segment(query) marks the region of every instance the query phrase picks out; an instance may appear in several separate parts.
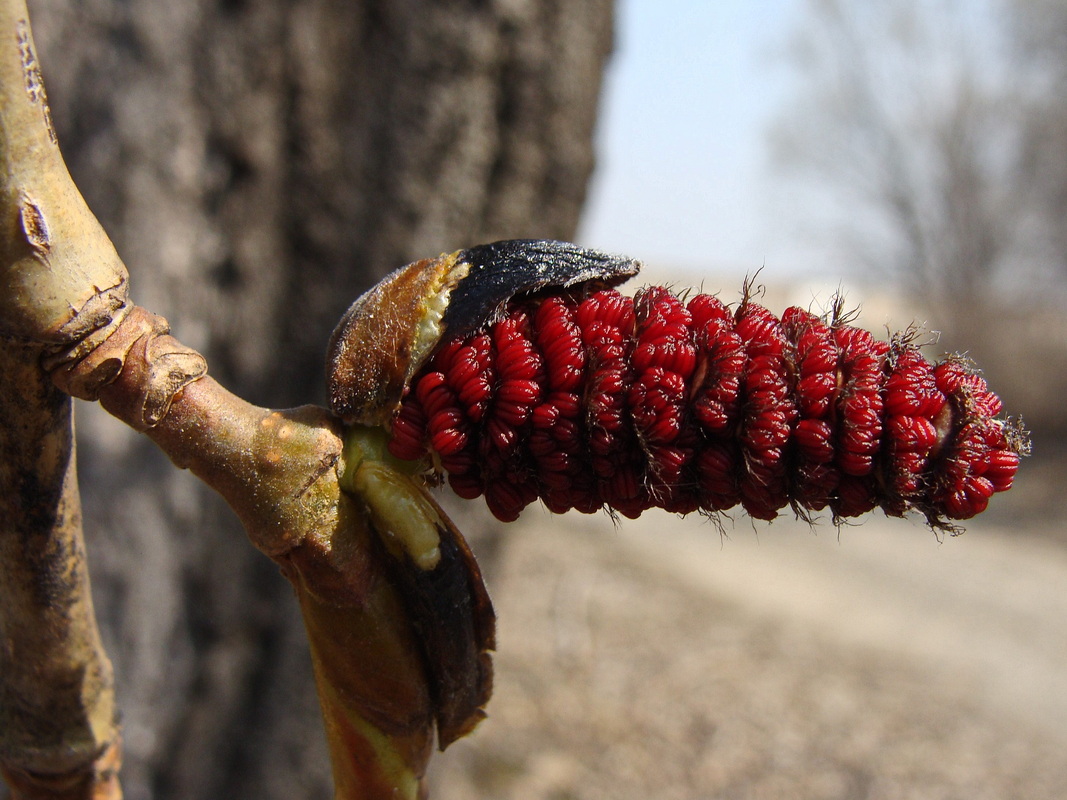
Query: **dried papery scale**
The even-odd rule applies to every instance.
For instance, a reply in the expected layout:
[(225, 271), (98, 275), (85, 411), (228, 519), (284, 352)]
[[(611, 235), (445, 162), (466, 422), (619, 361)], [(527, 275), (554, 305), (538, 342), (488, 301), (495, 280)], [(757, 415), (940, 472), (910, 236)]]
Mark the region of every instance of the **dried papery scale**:
[(482, 496), (501, 520), (513, 520), (524, 507), (539, 498), (550, 511), (610, 509), (632, 518), (654, 506), (678, 513), (723, 511), (739, 504), (754, 518), (772, 519), (788, 506), (801, 515), (826, 509), (839, 520), (880, 508), (894, 516), (915, 510), (940, 529), (983, 511), (993, 494), (1010, 488), (1026, 440), (1015, 424), (1001, 417), (1001, 402), (973, 367), (959, 357), (931, 364), (909, 334), (885, 342), (848, 323), (839, 310), (825, 318), (794, 306), (777, 317), (747, 296), (733, 309), (706, 293), (683, 298), (661, 287), (642, 288), (632, 299), (615, 290), (578, 287), (514, 298), (500, 317), (462, 336), (446, 337), (412, 381), (391, 426), (390, 452), (399, 459), (429, 463), (463, 498)]
[(498, 316), (513, 297), (553, 287), (615, 285), (636, 274), (640, 266), (634, 260), (579, 247), (569, 243), (544, 240), (509, 240), (479, 246), (415, 262), (394, 271), (357, 300), (348, 310), (332, 334), (327, 356), (327, 380), (331, 411), (347, 423), (387, 425), (414, 375), (444, 334), (459, 336)]

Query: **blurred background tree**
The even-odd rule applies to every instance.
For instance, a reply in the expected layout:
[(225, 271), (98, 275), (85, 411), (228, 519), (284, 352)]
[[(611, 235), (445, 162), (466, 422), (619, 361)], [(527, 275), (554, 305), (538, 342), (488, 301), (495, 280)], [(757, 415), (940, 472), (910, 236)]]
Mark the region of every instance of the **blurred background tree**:
[[(602, 74), (612, 41), (612, 1), (512, 0), (506, 2), (268, 1), (40, 0), (30, 5), (57, 128), (71, 172), (130, 268), (137, 302), (167, 317), (183, 341), (207, 354), (214, 376), (254, 403), (281, 406), (324, 400), (323, 359), (328, 334), (349, 302), (386, 271), (422, 257), (504, 237), (572, 238), (593, 164), (591, 141)], [(250, 548), (229, 512), (187, 475), (177, 474), (147, 442), (89, 409), (80, 410), (81, 475), (97, 609), (116, 670), (125, 731), (124, 795), (131, 800), (328, 797), (332, 788), (302, 626), (289, 589), (271, 563)]]
[(1011, 21), (1012, 53), (1022, 66), (1024, 80), (1030, 87), (1024, 94), (1029, 99), (1020, 122), (1023, 128), (1021, 168), (1021, 181), (1030, 187), (1028, 194), (1034, 219), (1036, 251), (1049, 266), (1057, 270), (1061, 288), (1067, 281), (1067, 144), (1067, 104), (1063, 89), (1067, 82), (1067, 5), (1057, 0), (1015, 0), (1008, 7), (1015, 12)]
[(1063, 305), (1067, 300), (1067, 114), (1062, 88), (1067, 74), (1067, 9), (1058, 0), (988, 0), (984, 2), (892, 0), (861, 4), (835, 0), (809, 0), (787, 51), (798, 80), (797, 96), (779, 118), (771, 135), (776, 162), (786, 173), (804, 179), (822, 213), (814, 228), (865, 275), (895, 284), (923, 304), (947, 351), (967, 348), (1002, 393), (1008, 407), (1019, 409), (1040, 430), (1036, 442), (1067, 436), (1067, 422), (1056, 400), (1067, 388)]

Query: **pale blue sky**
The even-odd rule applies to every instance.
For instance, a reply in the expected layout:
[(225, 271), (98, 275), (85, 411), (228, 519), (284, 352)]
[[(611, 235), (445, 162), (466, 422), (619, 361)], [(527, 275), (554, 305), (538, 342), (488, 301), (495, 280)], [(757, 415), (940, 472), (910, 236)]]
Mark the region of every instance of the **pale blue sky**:
[(765, 265), (768, 275), (813, 271), (816, 259), (800, 232), (790, 204), (790, 186), (773, 184), (767, 149), (767, 126), (790, 96), (789, 71), (782, 53), (805, 0), (619, 0), (615, 56), (607, 79), (600, 124), (598, 166), (580, 236), (584, 243), (691, 273), (734, 271), (744, 274)]

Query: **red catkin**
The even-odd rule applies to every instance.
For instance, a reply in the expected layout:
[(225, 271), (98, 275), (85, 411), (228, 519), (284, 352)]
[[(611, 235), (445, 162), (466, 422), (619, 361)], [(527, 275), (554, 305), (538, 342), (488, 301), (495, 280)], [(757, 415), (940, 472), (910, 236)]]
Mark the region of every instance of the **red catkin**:
[(723, 511), (740, 504), (753, 518), (772, 519), (787, 505), (799, 514), (828, 508), (836, 518), (853, 517), (879, 507), (892, 516), (916, 510), (938, 527), (983, 511), (993, 493), (1010, 489), (1026, 441), (1015, 425), (1000, 417), (1002, 403), (976, 371), (959, 358), (931, 364), (906, 335), (884, 343), (862, 329), (792, 306), (779, 318), (747, 298), (733, 310), (711, 295), (698, 294), (685, 301), (662, 287), (650, 287), (631, 298), (612, 290), (529, 298), (513, 303), (501, 318), (461, 339), (444, 342), (414, 379), (393, 422), (390, 451), (403, 460), (429, 459), (462, 498), (484, 495), (492, 512), (501, 520), (513, 520), (525, 506), (539, 498), (550, 511), (611, 509), (631, 518), (654, 506), (678, 513)]

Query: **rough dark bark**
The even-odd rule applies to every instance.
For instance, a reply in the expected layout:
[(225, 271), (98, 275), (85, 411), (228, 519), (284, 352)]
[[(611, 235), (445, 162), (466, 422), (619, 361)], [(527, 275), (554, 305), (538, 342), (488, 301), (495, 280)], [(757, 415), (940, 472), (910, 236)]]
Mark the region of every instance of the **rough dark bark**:
[[(130, 266), (136, 302), (165, 314), (183, 341), (208, 355), (212, 374), (255, 403), (285, 405), (324, 399), (323, 352), (330, 331), (346, 305), (377, 276), (407, 261), (505, 236), (571, 238), (592, 166), (591, 141), (601, 74), (611, 43), (611, 1), (307, 0), (301, 2), (42, 0), (30, 7), (59, 135), (73, 175)], [(91, 413), (82, 417), (82, 468), (89, 556), (105, 640), (114, 660), (126, 735), (124, 786), (126, 798), (327, 797), (330, 777), (303, 632), (291, 592), (270, 563), (246, 544), (230, 514), (186, 474), (177, 474), (146, 442)]]

